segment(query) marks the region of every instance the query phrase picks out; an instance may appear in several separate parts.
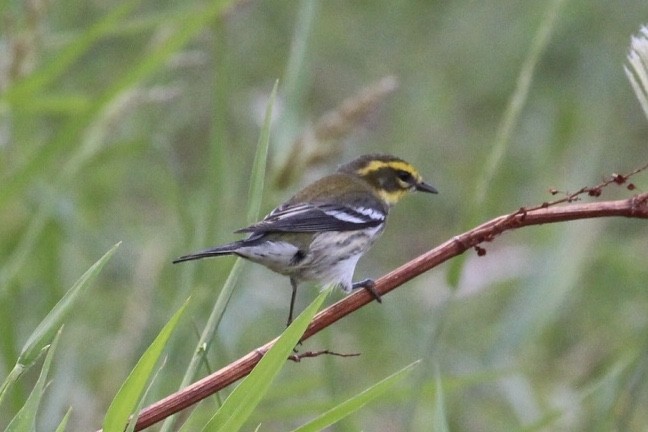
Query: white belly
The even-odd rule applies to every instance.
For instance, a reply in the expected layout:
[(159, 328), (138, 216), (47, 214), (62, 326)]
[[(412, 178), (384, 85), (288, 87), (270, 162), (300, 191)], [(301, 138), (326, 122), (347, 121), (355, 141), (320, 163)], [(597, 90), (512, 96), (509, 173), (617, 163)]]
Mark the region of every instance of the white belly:
[(356, 265), (361, 256), (369, 249), (382, 231), (381, 227), (377, 227), (355, 232), (326, 232), (317, 236), (311, 245), (310, 249), (304, 260), (296, 266), (299, 273), (299, 279), (316, 281), (323, 285), (334, 283), (338, 284), (343, 291), (350, 292), (352, 288), (352, 280)]
[(315, 237), (310, 246), (301, 259), (295, 259), (299, 249), (290, 243), (277, 241), (268, 241), (255, 246), (241, 248), (236, 252), (246, 258), (263, 265), (276, 272), (292, 277), (298, 281), (313, 281), (323, 285), (338, 284), (343, 291), (350, 292), (352, 288), (352, 280), (356, 265), (359, 259), (371, 246), (381, 233), (383, 227), (376, 227), (352, 232), (323, 232)]

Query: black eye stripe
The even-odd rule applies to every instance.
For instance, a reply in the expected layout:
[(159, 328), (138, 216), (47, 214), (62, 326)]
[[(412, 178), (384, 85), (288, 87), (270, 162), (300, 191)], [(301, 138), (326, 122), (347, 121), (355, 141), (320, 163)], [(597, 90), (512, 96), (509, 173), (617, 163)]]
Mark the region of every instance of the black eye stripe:
[(410, 182), (412, 180), (412, 176), (411, 173), (408, 172), (403, 170), (399, 170), (398, 172), (397, 170), (397, 177), (401, 180), (406, 182)]

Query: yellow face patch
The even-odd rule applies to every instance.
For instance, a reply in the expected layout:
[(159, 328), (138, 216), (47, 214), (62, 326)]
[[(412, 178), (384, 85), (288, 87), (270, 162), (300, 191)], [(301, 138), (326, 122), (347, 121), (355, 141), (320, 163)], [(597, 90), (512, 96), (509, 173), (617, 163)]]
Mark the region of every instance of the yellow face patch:
[(391, 206), (398, 202), (407, 192), (407, 190), (403, 190), (393, 191), (389, 192), (385, 190), (379, 190), (378, 193), (382, 200)]
[[(414, 167), (408, 163), (401, 160), (381, 160), (377, 159), (369, 161), (358, 169), (354, 171), (355, 174), (368, 180), (374, 182), (375, 192), (385, 202), (390, 206), (396, 203), (409, 192), (415, 190), (416, 184), (422, 182), (422, 177)], [(399, 173), (406, 172), (411, 178), (407, 180), (400, 178)]]

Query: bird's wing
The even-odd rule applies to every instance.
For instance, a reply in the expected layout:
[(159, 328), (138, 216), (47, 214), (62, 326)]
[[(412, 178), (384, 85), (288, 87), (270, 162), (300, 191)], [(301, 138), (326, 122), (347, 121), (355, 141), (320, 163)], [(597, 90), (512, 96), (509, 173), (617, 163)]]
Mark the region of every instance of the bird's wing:
[(352, 207), (343, 205), (308, 203), (283, 205), (274, 210), (260, 222), (237, 231), (258, 233), (265, 232), (306, 232), (329, 231), (349, 231), (378, 226), (385, 221), (386, 216), (384, 212), (367, 207)]

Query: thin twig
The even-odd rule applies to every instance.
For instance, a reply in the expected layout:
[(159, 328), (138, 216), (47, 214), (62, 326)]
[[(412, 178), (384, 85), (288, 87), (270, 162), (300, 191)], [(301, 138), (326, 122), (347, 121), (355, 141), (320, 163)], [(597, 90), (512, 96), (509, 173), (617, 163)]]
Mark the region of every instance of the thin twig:
[(307, 358), (312, 358), (317, 357), (323, 355), (328, 355), (342, 357), (346, 358), (347, 357), (356, 357), (362, 355), (359, 353), (340, 353), (328, 350), (322, 350), (318, 351), (309, 351), (301, 353), (296, 353), (288, 357), (288, 359), (294, 362), (299, 363), (302, 359)]
[[(647, 165), (626, 175), (615, 175), (594, 187), (583, 188), (558, 200), (529, 208), (522, 208), (512, 213), (498, 217), (451, 239), (376, 280), (375, 289), (382, 296), (417, 276), (464, 252), (470, 248), (476, 248), (480, 256), (486, 251), (478, 245), (493, 240), (506, 231), (528, 226), (582, 219), (608, 217), (622, 217), (648, 219), (648, 193), (641, 193), (628, 199), (611, 201), (586, 203), (575, 203), (579, 196), (586, 193), (592, 196), (600, 195), (590, 191), (598, 191), (611, 184), (624, 184), (629, 177), (648, 168)], [(250, 372), (277, 339), (276, 338), (208, 376), (183, 389), (153, 404), (141, 411), (135, 429), (139, 431), (198, 402), (244, 377)], [(359, 290), (318, 313), (305, 332), (301, 340), (305, 340), (344, 317), (373, 301), (374, 297), (365, 290)], [(312, 353), (314, 356), (324, 354), (341, 355), (325, 351)], [(311, 357), (308, 352), (300, 357)], [(564, 203), (568, 205), (556, 206)]]

